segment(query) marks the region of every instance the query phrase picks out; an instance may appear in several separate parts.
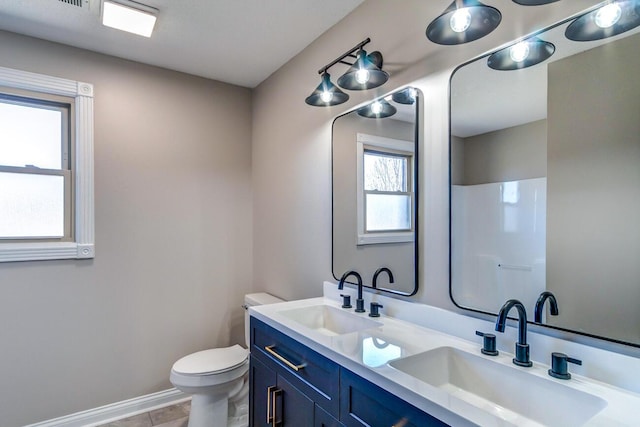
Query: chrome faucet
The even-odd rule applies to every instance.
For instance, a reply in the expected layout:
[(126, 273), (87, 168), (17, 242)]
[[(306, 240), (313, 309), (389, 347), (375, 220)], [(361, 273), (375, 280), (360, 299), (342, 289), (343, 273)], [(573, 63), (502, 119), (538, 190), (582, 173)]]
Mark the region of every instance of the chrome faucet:
[(390, 269), (386, 267), (382, 267), (378, 269), (377, 269), (373, 276), (372, 283), (372, 287), (375, 288), (377, 287), (377, 281), (378, 277), (381, 273), (386, 272), (388, 275), (389, 279), (389, 283), (392, 284), (394, 283), (394, 277)]
[(544, 305), (547, 299), (549, 300), (550, 314), (555, 316), (559, 314), (557, 301), (553, 293), (547, 291), (543, 291), (540, 295), (535, 305), (534, 321), (537, 323), (542, 323), (542, 316), (544, 308)]
[(339, 290), (342, 290), (344, 286), (344, 283), (349, 276), (353, 276), (357, 279), (358, 292), (356, 302), (356, 307), (355, 312), (365, 312), (364, 306), (363, 291), (363, 283), (360, 274), (352, 270), (344, 273), (339, 282), (338, 287)]
[(508, 313), (514, 306), (517, 309), (519, 317), (518, 322), (518, 341), (515, 345), (515, 354), (517, 356), (513, 359), (513, 363), (519, 366), (528, 367), (532, 366), (532, 362), (530, 361), (529, 346), (526, 342), (527, 324), (527, 319), (525, 307), (521, 302), (515, 299), (510, 299), (500, 309), (496, 323), (495, 330), (500, 332), (504, 332)]

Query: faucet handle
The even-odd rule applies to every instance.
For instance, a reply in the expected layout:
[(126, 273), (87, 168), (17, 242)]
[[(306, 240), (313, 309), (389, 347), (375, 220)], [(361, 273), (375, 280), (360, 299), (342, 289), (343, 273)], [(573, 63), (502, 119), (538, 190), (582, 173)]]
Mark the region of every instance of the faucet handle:
[(345, 294), (341, 294), (340, 295), (343, 299), (343, 301), (342, 308), (348, 309), (346, 308), (352, 308), (351, 301), (351, 295)]
[(376, 302), (371, 302), (370, 305), (370, 311), (369, 316), (372, 317), (380, 317), (379, 308), (383, 308), (383, 305), (380, 304)]
[(551, 356), (552, 358), (552, 367), (548, 371), (549, 375), (555, 378), (567, 380), (571, 378), (571, 374), (568, 371), (568, 362), (573, 363), (578, 365), (582, 365), (582, 361), (574, 358), (568, 357), (565, 353), (553, 352)]
[(483, 348), (481, 349), (481, 353), (491, 356), (496, 356), (500, 353), (496, 349), (496, 337), (494, 334), (479, 332), (481, 331), (475, 331), (476, 335), (483, 337)]

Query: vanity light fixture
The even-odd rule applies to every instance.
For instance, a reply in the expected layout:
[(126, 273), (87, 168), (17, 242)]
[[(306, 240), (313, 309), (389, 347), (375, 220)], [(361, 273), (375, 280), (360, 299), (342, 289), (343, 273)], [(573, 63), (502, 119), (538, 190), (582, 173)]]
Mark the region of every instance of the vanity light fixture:
[(378, 87), (385, 83), (389, 77), (388, 73), (381, 69), (383, 60), (380, 52), (373, 52), (368, 55), (364, 49), (360, 48), (357, 54), (356, 62), (338, 79), (337, 84), (345, 89), (354, 90), (363, 90)]
[(365, 106), (358, 109), (357, 114), (363, 117), (377, 119), (384, 118), (392, 116), (397, 112), (396, 108), (384, 99), (379, 99)]
[(392, 95), (392, 100), (397, 103), (401, 104), (410, 105), (414, 104), (417, 94), (416, 89), (411, 87), (394, 93)]
[(102, 4), (102, 21), (103, 25), (120, 30), (147, 37), (151, 36), (156, 22), (158, 10), (154, 8), (136, 2), (125, 0), (104, 0)]
[(310, 96), (305, 99), (305, 101), (308, 105), (317, 106), (329, 106), (342, 104), (349, 99), (349, 95), (345, 93), (332, 83), (330, 79), (330, 75), (325, 71), (322, 76), (322, 81)]
[(476, 0), (455, 0), (451, 4), (441, 15), (430, 23), (426, 30), (426, 35), (428, 39), (435, 43), (445, 45), (452, 45), (461, 44), (473, 41), (483, 37), (490, 33), (500, 24), (502, 16), (499, 10), (493, 7), (484, 4)]
[(575, 41), (594, 41), (614, 36), (623, 33), (639, 26), (640, 24), (640, 0), (618, 0), (616, 1), (608, 1), (600, 7), (577, 18), (569, 25), (565, 31), (565, 36), (569, 39)]
[(516, 3), (520, 5), (529, 6), (534, 6), (543, 5), (556, 2), (560, 0), (512, 0)]
[[(381, 53), (377, 51), (367, 54), (363, 47), (372, 40), (367, 38), (348, 51), (320, 69), (318, 73), (322, 75), (322, 82), (305, 101), (308, 105), (315, 106), (331, 106), (340, 104), (345, 102), (350, 98), (347, 94), (343, 92), (330, 81), (330, 77), (327, 70), (338, 63), (349, 65), (348, 71), (337, 80), (338, 85), (345, 89), (354, 90), (362, 90), (374, 88), (382, 85), (388, 80), (389, 74), (382, 70), (383, 58)], [(346, 61), (346, 58), (352, 58), (353, 62)]]
[(519, 42), (515, 44), (490, 55), (487, 60), (487, 65), (494, 70), (515, 70), (530, 67), (546, 60), (554, 54), (555, 50), (555, 46), (551, 43), (534, 37)]

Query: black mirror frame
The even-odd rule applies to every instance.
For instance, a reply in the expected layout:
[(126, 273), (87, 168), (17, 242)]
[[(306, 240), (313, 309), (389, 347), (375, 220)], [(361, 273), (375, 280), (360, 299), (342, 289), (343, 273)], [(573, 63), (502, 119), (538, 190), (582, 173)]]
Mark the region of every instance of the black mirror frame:
[[(416, 119), (414, 128), (415, 156), (416, 160), (413, 171), (414, 177), (414, 192), (415, 190), (414, 203), (415, 216), (414, 223), (414, 287), (411, 292), (407, 292), (389, 288), (379, 287), (373, 288), (372, 286), (362, 285), (366, 288), (385, 293), (407, 297), (411, 297), (417, 294), (419, 289), (419, 227), (420, 219), (419, 212), (420, 194), (419, 190), (420, 186), (419, 180), (420, 160), (420, 118), (422, 99), (421, 91), (416, 88), (415, 103), (414, 102)], [(332, 238), (331, 253), (331, 270), (333, 278), (337, 281), (341, 279), (335, 275), (334, 267), (334, 256), (333, 233), (335, 225), (334, 222), (334, 201), (333, 186), (334, 182), (333, 163), (334, 150), (333, 147), (333, 133), (336, 120), (356, 111), (355, 109), (346, 112), (336, 117), (332, 123), (331, 166), (331, 186), (332, 190), (331, 209)], [(345, 283), (352, 285), (358, 285), (355, 283), (347, 281)]]
[[(451, 90), (453, 77), (458, 70), (465, 66), (477, 61), (484, 60), (494, 53), (505, 48), (500, 48), (474, 58), (459, 65), (453, 70), (449, 79), (448, 96), (448, 110), (449, 114), (448, 133), (448, 162), (449, 204), (449, 297), (453, 304), (459, 309), (489, 316), (497, 317), (497, 313), (493, 313), (486, 311), (463, 306), (457, 303), (453, 297), (452, 282), (452, 202), (451, 192), (452, 180), (451, 166), (452, 162), (451, 142), (452, 126), (452, 115)], [(544, 327), (553, 330), (575, 334), (631, 347), (640, 348), (640, 343), (629, 342), (605, 336), (590, 334), (590, 333), (532, 321), (528, 319), (527, 323), (532, 325)], [(527, 36), (527, 38), (535, 37), (547, 31), (575, 20), (581, 16), (589, 13), (598, 8), (594, 6), (579, 14), (565, 19), (559, 22), (539, 30), (534, 33)], [(508, 317), (512, 320), (518, 320), (514, 317)]]

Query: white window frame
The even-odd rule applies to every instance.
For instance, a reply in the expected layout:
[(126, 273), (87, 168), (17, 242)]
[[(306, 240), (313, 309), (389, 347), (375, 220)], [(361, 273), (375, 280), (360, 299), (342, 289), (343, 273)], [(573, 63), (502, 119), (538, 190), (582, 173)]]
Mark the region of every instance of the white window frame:
[(0, 67), (0, 86), (52, 95), (56, 95), (74, 98), (75, 136), (74, 142), (75, 158), (72, 167), (74, 179), (74, 207), (73, 242), (56, 241), (30, 242), (0, 242), (0, 262), (67, 259), (80, 259), (95, 258), (94, 203), (94, 158), (93, 88), (91, 84), (8, 68)]
[[(357, 229), (356, 244), (360, 245), (390, 243), (396, 243), (413, 242), (415, 238), (415, 179), (413, 171), (415, 171), (415, 146), (414, 142), (371, 135), (361, 133), (357, 133), (357, 149), (356, 170), (357, 178), (356, 182), (357, 186), (357, 201), (356, 205), (357, 217)], [(366, 211), (364, 184), (364, 154), (367, 149), (377, 149), (381, 151), (388, 150), (390, 154), (396, 152), (409, 156), (410, 162), (410, 176), (408, 177), (411, 188), (411, 230), (405, 231), (391, 231), (367, 232), (365, 228), (365, 220)]]

